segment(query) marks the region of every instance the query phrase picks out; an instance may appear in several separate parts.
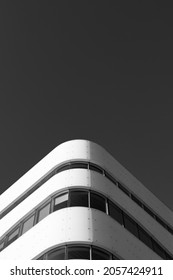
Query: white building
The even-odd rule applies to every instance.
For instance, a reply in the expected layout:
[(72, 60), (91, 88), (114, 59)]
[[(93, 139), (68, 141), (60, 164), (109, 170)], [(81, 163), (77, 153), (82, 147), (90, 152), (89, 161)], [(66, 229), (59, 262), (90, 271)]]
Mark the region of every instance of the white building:
[(136, 259), (173, 259), (173, 212), (166, 206), (121, 165), (104, 149), (95, 143), (84, 140), (73, 140), (61, 144), (51, 152), (23, 176), (0, 196), (0, 260), (11, 259), (23, 260), (36, 259)]

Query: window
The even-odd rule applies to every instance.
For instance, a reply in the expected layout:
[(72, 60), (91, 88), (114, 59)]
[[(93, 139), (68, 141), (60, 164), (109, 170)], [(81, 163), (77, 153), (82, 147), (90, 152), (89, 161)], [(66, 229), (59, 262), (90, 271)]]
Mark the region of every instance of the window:
[(91, 192), (90, 195), (90, 207), (93, 208), (97, 209), (101, 211), (106, 212), (106, 204), (105, 200), (102, 196), (98, 195), (95, 193)]
[(88, 207), (88, 192), (86, 191), (79, 191), (75, 190), (77, 191), (70, 191), (70, 196), (69, 194), (70, 198), (69, 201), (70, 201), (69, 205), (70, 207), (73, 206), (81, 206)]
[(53, 211), (54, 211), (67, 207), (68, 197), (68, 193), (63, 193), (65, 194), (62, 194), (58, 196), (54, 199), (54, 206)]
[(92, 251), (92, 260), (109, 260), (111, 259), (111, 255), (108, 253), (95, 248), (93, 248)]
[(152, 240), (154, 252), (155, 251), (161, 258), (166, 259), (165, 253), (163, 249), (161, 247), (156, 241)]
[(101, 174), (103, 174), (103, 170), (95, 165), (90, 163), (89, 165), (89, 169), (97, 172)]
[(127, 230), (128, 230), (133, 234), (138, 237), (138, 230), (137, 225), (128, 215), (124, 213), (124, 225)]
[(144, 205), (145, 206), (143, 206), (145, 211), (151, 216), (154, 218), (155, 218), (155, 215), (149, 208)]
[(87, 169), (88, 167), (88, 163), (71, 163), (70, 165), (70, 169), (77, 168), (82, 168)]
[(81, 244), (72, 244), (74, 245), (70, 245), (62, 246), (58, 248), (56, 248), (40, 256), (37, 260), (55, 260), (74, 259), (80, 259), (91, 260), (89, 259), (96, 260), (111, 260), (111, 259), (115, 260), (119, 260), (117, 257), (106, 251), (101, 249), (94, 246)]
[(23, 224), (22, 233), (23, 234), (31, 228), (33, 227), (34, 223), (34, 217), (36, 216), (33, 215), (27, 219)]
[(138, 227), (139, 235), (139, 239), (149, 247), (152, 249), (153, 249), (152, 244), (152, 240), (148, 233), (139, 226)]
[(158, 217), (156, 215), (156, 219), (163, 227), (167, 228), (166, 224)]
[(126, 195), (130, 196), (130, 192), (123, 186), (118, 182), (118, 186)]
[(39, 222), (47, 216), (49, 215), (50, 211), (50, 203), (41, 208), (38, 212), (38, 221), (36, 222)]
[(19, 233), (19, 226), (18, 228), (11, 233), (10, 233), (8, 237), (7, 244), (8, 245), (15, 241), (18, 237)]
[(58, 248), (53, 251), (51, 251), (51, 252), (47, 254), (47, 259), (50, 260), (64, 260), (65, 258), (65, 247), (61, 247), (63, 248)]
[(137, 203), (140, 207), (144, 207), (143, 206), (142, 202), (138, 200), (135, 196), (131, 194), (131, 197), (133, 201)]
[(57, 169), (57, 173), (62, 172), (62, 171), (70, 169), (70, 164), (68, 163), (62, 166)]
[(121, 210), (115, 205), (110, 201), (108, 199), (108, 203), (109, 215), (114, 219), (121, 224), (123, 224), (123, 221), (122, 210)]
[(117, 185), (118, 183), (110, 174), (105, 171), (105, 177), (107, 178), (113, 183)]
[(90, 257), (90, 249), (89, 247), (79, 246), (68, 246), (68, 250), (67, 248), (68, 252), (67, 250), (68, 254), (67, 259), (88, 259), (89, 261)]

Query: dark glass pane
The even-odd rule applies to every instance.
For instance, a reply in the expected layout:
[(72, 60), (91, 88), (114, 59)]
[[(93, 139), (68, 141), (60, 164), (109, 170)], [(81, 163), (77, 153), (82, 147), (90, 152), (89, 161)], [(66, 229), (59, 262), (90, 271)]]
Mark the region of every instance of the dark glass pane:
[(136, 202), (141, 208), (142, 206), (143, 205), (141, 201), (138, 200), (135, 196), (131, 195), (132, 200)]
[(65, 247), (61, 248), (60, 248), (53, 251), (47, 254), (47, 259), (50, 260), (64, 260), (65, 258)]
[(167, 225), (157, 216), (156, 215), (156, 219), (163, 227), (167, 228)]
[(130, 196), (130, 192), (123, 186), (118, 182), (118, 186), (126, 195)]
[(90, 257), (90, 248), (88, 247), (77, 246), (73, 247), (75, 246), (71, 247), (70, 246), (68, 247), (67, 248), (68, 252), (67, 259), (88, 259), (89, 261)]
[(62, 166), (57, 169), (57, 173), (61, 172), (62, 171), (70, 169), (70, 164), (68, 164), (70, 163), (66, 164)]
[(155, 218), (155, 214), (147, 207), (144, 205), (143, 207), (146, 212), (151, 216), (154, 218)]
[(114, 219), (121, 224), (123, 224), (123, 220), (122, 211), (115, 205), (110, 201), (108, 201), (108, 203), (109, 215)]
[(19, 232), (19, 228), (18, 228), (10, 234), (8, 236), (7, 245), (11, 244), (13, 242), (18, 238)]
[(117, 185), (118, 183), (110, 174), (105, 171), (105, 177), (107, 178), (113, 183)]
[(109, 260), (111, 259), (111, 255), (110, 254), (95, 248), (92, 248), (92, 260)]
[(88, 207), (88, 192), (86, 191), (79, 191), (75, 190), (77, 191), (70, 191), (70, 207), (73, 206), (81, 206)]
[(93, 208), (100, 210), (104, 212), (106, 212), (106, 204), (105, 199), (101, 196), (91, 192), (90, 195), (90, 207)]
[(65, 208), (67, 207), (68, 199), (68, 193), (64, 193), (64, 194), (57, 196), (54, 200), (54, 206), (53, 211), (56, 211), (60, 209)]
[(81, 168), (88, 169), (88, 163), (71, 163), (70, 165), (70, 169), (77, 168)]
[(50, 211), (50, 203), (44, 206), (44, 207), (39, 210), (38, 215), (38, 222), (45, 218), (45, 217), (49, 215)]
[(156, 241), (152, 240), (153, 242), (152, 241), (153, 245), (153, 248), (154, 250), (161, 258), (166, 259), (166, 257), (165, 253), (163, 249)]
[(152, 246), (152, 240), (148, 233), (139, 226), (138, 227), (139, 235), (139, 239), (149, 247), (152, 249), (153, 249)]
[(22, 233), (23, 234), (31, 228), (33, 227), (34, 223), (34, 215), (31, 216), (31, 217), (26, 220), (23, 224)]
[(138, 237), (138, 230), (136, 222), (133, 221), (128, 215), (124, 213), (124, 224), (125, 228), (131, 232), (133, 234)]
[(103, 174), (103, 170), (95, 165), (91, 163), (89, 165), (89, 169), (97, 172), (101, 174)]

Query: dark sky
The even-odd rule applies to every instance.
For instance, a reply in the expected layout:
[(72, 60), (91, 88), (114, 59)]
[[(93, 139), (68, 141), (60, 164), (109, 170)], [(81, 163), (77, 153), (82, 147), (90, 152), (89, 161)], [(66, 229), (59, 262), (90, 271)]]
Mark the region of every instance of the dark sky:
[(172, 157), (173, 153), (173, 33), (172, 9), (159, 7), (158, 1), (150, 1), (149, 5), (144, 2), (127, 6), (119, 6), (116, 1), (35, 1), (4, 1), (0, 8), (0, 171), (0, 185), (1, 193), (12, 184), (56, 146), (67, 140), (79, 138), (93, 140), (104, 147), (125, 167), (149, 189), (173, 210), (173, 184)]

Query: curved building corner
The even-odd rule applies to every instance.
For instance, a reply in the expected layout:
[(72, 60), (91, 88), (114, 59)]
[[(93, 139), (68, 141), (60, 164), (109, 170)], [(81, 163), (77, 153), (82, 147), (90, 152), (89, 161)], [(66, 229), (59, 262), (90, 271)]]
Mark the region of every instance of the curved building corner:
[(6, 260), (10, 259), (17, 260), (42, 259), (88, 259), (92, 260), (99, 259), (110, 259), (146, 260), (173, 259), (173, 212), (165, 205), (103, 148), (97, 144), (86, 140), (71, 140), (58, 146), (31, 169), (0, 196), (0, 260)]

